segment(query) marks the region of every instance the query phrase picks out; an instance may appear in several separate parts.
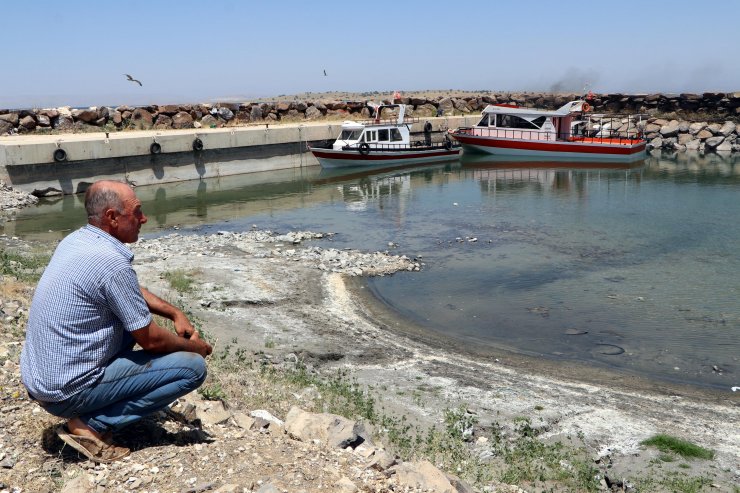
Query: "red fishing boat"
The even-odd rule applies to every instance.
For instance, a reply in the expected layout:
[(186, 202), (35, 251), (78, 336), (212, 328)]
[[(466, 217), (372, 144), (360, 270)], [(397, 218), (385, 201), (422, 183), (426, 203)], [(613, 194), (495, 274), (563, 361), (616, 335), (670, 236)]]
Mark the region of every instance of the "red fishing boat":
[(601, 160), (631, 160), (644, 158), (646, 142), (642, 132), (642, 115), (621, 116), (617, 115), (590, 115), (590, 105), (585, 101), (572, 101), (553, 111), (508, 104), (493, 104), (486, 107), (478, 124), (471, 127), (463, 127), (450, 131), (450, 135), (462, 145), (464, 151), (509, 156), (527, 156), (543, 158), (563, 158)]

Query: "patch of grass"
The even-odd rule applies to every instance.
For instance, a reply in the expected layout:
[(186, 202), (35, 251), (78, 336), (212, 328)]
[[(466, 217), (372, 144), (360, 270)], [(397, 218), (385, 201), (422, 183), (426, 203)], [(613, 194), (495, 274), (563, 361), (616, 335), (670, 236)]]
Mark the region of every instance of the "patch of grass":
[(0, 252), (0, 275), (12, 277), (19, 281), (28, 282), (37, 282), (40, 278), (44, 268), (48, 263), (50, 259), (49, 255), (31, 254), (22, 254), (2, 249)]
[(662, 452), (671, 452), (685, 458), (691, 458), (712, 459), (714, 456), (714, 451), (702, 447), (685, 440), (665, 434), (658, 434), (640, 443), (643, 445), (655, 447)]
[(595, 491), (599, 490), (598, 470), (579, 450), (566, 448), (562, 443), (546, 444), (539, 439), (537, 430), (532, 427), (529, 419), (518, 416), (515, 420), (517, 436), (510, 442), (499, 441), (497, 451), (502, 457), (507, 467), (499, 477), (501, 481), (510, 484), (549, 482), (554, 481), (565, 484), (576, 491)]
[(270, 338), (266, 338), (264, 344), (265, 348), (270, 348), (268, 349), (275, 348), (276, 344), (274, 340)]
[(214, 384), (201, 386), (198, 390), (198, 392), (204, 399), (209, 400), (220, 400), (224, 401), (227, 397), (220, 383), (216, 383)]
[(707, 486), (711, 485), (712, 481), (710, 478), (704, 476), (696, 477), (692, 477), (684, 476), (682, 472), (680, 475), (674, 475), (665, 479), (661, 482), (668, 490), (678, 493), (699, 493)]
[(191, 277), (191, 273), (186, 271), (183, 269), (176, 269), (162, 273), (162, 278), (169, 282), (171, 288), (182, 294), (190, 292), (193, 290), (194, 279)]

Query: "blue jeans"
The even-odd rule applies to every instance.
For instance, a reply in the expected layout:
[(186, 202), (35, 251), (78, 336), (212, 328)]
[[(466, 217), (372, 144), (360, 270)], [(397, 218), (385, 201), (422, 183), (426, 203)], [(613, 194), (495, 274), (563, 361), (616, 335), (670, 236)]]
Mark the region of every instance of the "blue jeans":
[(205, 380), (207, 372), (204, 358), (197, 353), (185, 352), (176, 352), (168, 354), (155, 354), (144, 351), (127, 350), (118, 354), (105, 370), (101, 379), (92, 386), (63, 401), (55, 403), (39, 403), (45, 410), (53, 415), (65, 418), (77, 417), (100, 434), (110, 431), (116, 431), (148, 415), (165, 408), (176, 399), (198, 388)]

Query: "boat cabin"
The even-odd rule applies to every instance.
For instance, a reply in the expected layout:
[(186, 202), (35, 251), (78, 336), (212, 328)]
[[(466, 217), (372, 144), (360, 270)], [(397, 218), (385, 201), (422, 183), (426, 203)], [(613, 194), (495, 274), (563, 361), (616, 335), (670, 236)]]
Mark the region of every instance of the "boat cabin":
[(567, 141), (587, 139), (640, 139), (639, 123), (643, 115), (634, 115), (627, 117), (616, 115), (603, 115), (587, 114), (591, 107), (584, 101), (572, 101), (554, 111), (526, 108), (505, 104), (489, 105), (483, 111), (482, 118), (472, 131), (476, 135), (496, 138), (530, 140)]
[(588, 104), (583, 101), (573, 101), (566, 104), (557, 110), (551, 111), (527, 108), (506, 104), (498, 104), (488, 105), (483, 111), (481, 119), (475, 127), (477, 129), (486, 129), (486, 135), (494, 137), (534, 140), (566, 140), (573, 135), (572, 129), (575, 114), (588, 111)]
[[(391, 148), (410, 145), (410, 134), (408, 125), (404, 123), (405, 105), (398, 104), (396, 105), (380, 105), (374, 107), (375, 112), (373, 120), (362, 122), (346, 121), (342, 124), (340, 133), (333, 145), (333, 149), (340, 150), (346, 147), (356, 148), (363, 143), (367, 143), (370, 148)], [(398, 107), (398, 114), (396, 119), (382, 119), (382, 109), (387, 108), (394, 108)]]
[(362, 143), (368, 143), (370, 147), (391, 147), (394, 145), (408, 145), (409, 139), (409, 131), (407, 127), (398, 127), (393, 125), (369, 126), (367, 127), (359, 123), (347, 121), (342, 124), (341, 131), (333, 145), (333, 149), (341, 149), (347, 146), (356, 147)]

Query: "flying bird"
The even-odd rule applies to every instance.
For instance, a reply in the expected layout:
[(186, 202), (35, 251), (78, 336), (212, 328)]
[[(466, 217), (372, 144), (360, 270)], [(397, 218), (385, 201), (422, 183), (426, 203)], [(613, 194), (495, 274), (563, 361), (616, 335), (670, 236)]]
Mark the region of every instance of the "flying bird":
[(324, 76), (327, 76), (326, 70), (324, 68), (323, 72)]
[(124, 74), (127, 78), (128, 81), (131, 81), (139, 84), (139, 86), (142, 86), (142, 84), (139, 80), (135, 79), (130, 75), (128, 74)]

